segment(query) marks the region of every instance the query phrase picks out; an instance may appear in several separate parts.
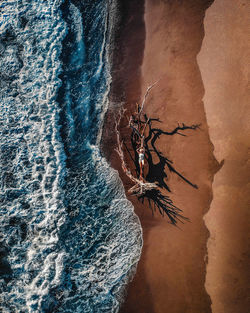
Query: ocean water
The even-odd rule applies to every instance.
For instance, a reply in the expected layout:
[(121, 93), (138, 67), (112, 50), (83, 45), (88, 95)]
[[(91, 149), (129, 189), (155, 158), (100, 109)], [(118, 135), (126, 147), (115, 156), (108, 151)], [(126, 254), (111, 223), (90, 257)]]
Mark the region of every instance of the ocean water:
[(101, 155), (99, 147), (104, 116), (108, 106), (108, 95), (111, 82), (109, 56), (111, 52), (112, 30), (115, 24), (116, 6), (115, 0), (84, 0), (80, 1), (44, 0), (1, 0), (0, 8), (0, 192), (0, 312), (118, 312), (124, 295), (124, 288), (133, 274), (141, 252), (142, 236), (140, 224), (131, 204), (126, 198), (117, 172), (112, 169)]

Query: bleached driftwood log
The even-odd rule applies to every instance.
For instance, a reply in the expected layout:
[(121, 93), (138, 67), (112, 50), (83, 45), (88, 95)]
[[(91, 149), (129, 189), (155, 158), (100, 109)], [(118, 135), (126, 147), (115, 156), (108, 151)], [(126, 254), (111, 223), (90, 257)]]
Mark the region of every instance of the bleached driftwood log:
[(147, 182), (143, 179), (144, 180), (139, 180), (138, 178), (134, 177), (130, 170), (129, 170), (125, 161), (123, 150), (123, 142), (121, 141), (120, 134), (118, 127), (120, 124), (121, 118), (123, 114), (126, 111), (123, 109), (118, 113), (118, 118), (115, 123), (115, 128), (117, 139), (117, 146), (116, 151), (120, 157), (122, 168), (127, 177), (129, 177), (132, 182), (134, 182), (135, 185), (127, 191), (134, 194), (141, 195), (145, 194), (146, 191), (150, 190), (155, 189), (158, 187), (155, 183), (151, 183)]
[[(150, 91), (158, 82), (158, 81), (148, 87), (142, 101), (141, 105), (137, 104), (136, 111), (128, 117), (128, 123), (127, 127), (131, 129), (131, 140), (132, 148), (135, 154), (135, 158), (133, 158), (125, 143), (121, 139), (119, 128), (122, 117), (125, 117), (125, 109), (121, 109), (118, 114), (115, 123), (115, 128), (117, 139), (117, 148), (115, 149), (119, 156), (122, 168), (126, 176), (135, 184), (127, 191), (137, 196), (138, 200), (143, 202), (146, 198), (153, 213), (157, 208), (162, 216), (166, 214), (172, 224), (176, 225), (177, 221), (183, 222), (183, 220), (187, 221), (188, 219), (181, 214), (182, 210), (176, 207), (168, 196), (161, 192), (160, 188), (164, 187), (166, 190), (171, 191), (170, 190), (163, 180), (167, 176), (164, 170), (165, 164), (169, 171), (175, 173), (186, 182), (195, 188), (199, 188), (187, 179), (176, 170), (172, 164), (172, 161), (163, 156), (161, 152), (158, 151), (155, 145), (156, 140), (162, 135), (172, 135), (176, 134), (186, 136), (181, 131), (190, 130), (196, 130), (200, 125), (194, 125), (188, 126), (183, 123), (178, 125), (173, 131), (165, 131), (152, 125), (152, 122), (161, 122), (159, 118), (149, 118), (144, 111), (144, 106)], [(147, 157), (148, 172), (147, 177), (152, 177), (152, 168), (154, 165), (152, 162), (152, 151), (158, 157), (160, 162), (163, 166), (161, 176), (157, 176), (153, 175), (153, 179), (158, 183), (148, 182), (146, 181), (143, 174), (145, 152)], [(127, 166), (124, 154), (124, 146), (128, 152), (136, 167), (137, 175), (139, 172), (139, 178), (135, 177)], [(151, 145), (152, 149), (150, 149), (149, 144)], [(139, 164), (137, 164), (137, 158)]]

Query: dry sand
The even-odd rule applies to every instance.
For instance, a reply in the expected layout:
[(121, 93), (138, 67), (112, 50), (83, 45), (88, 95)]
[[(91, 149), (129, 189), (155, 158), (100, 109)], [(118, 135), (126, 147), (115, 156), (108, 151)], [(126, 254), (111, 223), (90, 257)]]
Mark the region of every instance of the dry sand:
[[(142, 204), (134, 197), (128, 195), (142, 224), (144, 240), (143, 252), (133, 282), (129, 285), (127, 298), (121, 311), (123, 313), (206, 313), (211, 312), (211, 300), (207, 290), (215, 302), (212, 307), (214, 313), (246, 313), (242, 311), (220, 311), (218, 304), (221, 299), (213, 285), (218, 278), (221, 289), (225, 276), (217, 274), (224, 262), (216, 262), (216, 255), (221, 256), (221, 251), (216, 250), (216, 246), (210, 243), (211, 260), (208, 269), (208, 277), (205, 290), (208, 232), (203, 217), (209, 209), (212, 198), (212, 184), (214, 176), (222, 165), (217, 162), (213, 154), (213, 146), (209, 137), (206, 112), (209, 116), (209, 127), (214, 130), (212, 137), (216, 136), (217, 122), (213, 120), (212, 91), (205, 97), (206, 111), (203, 104), (204, 88), (199, 67), (197, 63), (197, 55), (200, 51), (204, 34), (203, 24), (205, 13), (212, 1), (196, 0), (176, 1), (146, 0), (144, 8), (143, 1), (121, 1), (123, 15), (116, 39), (117, 45), (114, 54), (113, 81), (111, 96), (111, 105), (107, 115), (103, 135), (103, 150), (108, 160), (114, 168), (118, 169), (126, 190), (132, 185), (121, 170), (119, 160), (114, 150), (116, 143), (115, 136), (112, 130), (114, 125), (113, 114), (123, 101), (129, 113), (134, 110), (136, 101), (140, 101), (148, 85), (160, 79), (148, 98), (145, 108), (146, 113), (152, 117), (161, 119), (160, 129), (172, 130), (180, 123), (190, 124), (202, 124), (199, 130), (185, 130), (186, 137), (177, 135), (160, 137), (156, 144), (157, 149), (166, 157), (172, 160), (175, 168), (190, 181), (198, 186), (198, 190), (186, 183), (178, 176), (169, 172), (166, 166), (163, 170), (167, 175), (166, 182), (172, 192), (164, 191), (191, 221), (184, 224), (178, 224), (179, 228), (169, 224), (167, 218), (162, 218), (157, 212), (153, 217), (147, 203)], [(199, 54), (199, 61), (206, 76), (205, 84), (211, 84), (213, 70), (209, 68), (210, 50)], [(214, 199), (212, 211), (206, 217), (206, 223), (213, 233), (220, 229), (220, 222), (210, 222), (215, 218), (223, 217), (216, 212), (217, 207)], [(125, 118), (120, 129), (125, 143), (129, 146), (129, 133)], [(211, 29), (211, 34), (217, 30), (210, 18)], [(127, 153), (127, 161), (132, 170), (134, 166)], [(208, 42), (207, 47), (212, 50), (213, 44)], [(155, 156), (154, 161), (156, 168), (159, 162)], [(221, 189), (216, 189), (215, 196), (219, 193)], [(234, 217), (231, 211), (229, 220)], [(226, 233), (229, 229), (224, 224)], [(230, 136), (229, 128), (226, 136)], [(229, 248), (227, 257), (231, 254)], [(225, 194), (231, 190), (224, 190)]]
[(209, 126), (210, 137), (215, 147), (214, 154), (218, 160), (225, 160), (222, 168), (215, 176), (213, 187), (213, 199), (210, 209), (205, 218), (206, 224), (211, 234), (208, 244), (208, 252), (209, 260), (207, 271), (206, 287), (212, 299), (212, 309), (214, 313), (250, 313), (250, 229), (249, 225), (250, 219), (250, 94), (250, 1), (215, 0), (214, 4), (207, 11), (205, 21), (205, 36), (198, 60), (205, 88), (204, 104)]

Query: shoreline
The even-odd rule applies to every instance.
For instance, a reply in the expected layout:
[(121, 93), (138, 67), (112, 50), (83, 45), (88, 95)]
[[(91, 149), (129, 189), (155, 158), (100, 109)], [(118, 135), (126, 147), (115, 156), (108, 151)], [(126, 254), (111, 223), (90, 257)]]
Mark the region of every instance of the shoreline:
[[(209, 233), (204, 221), (209, 226), (207, 214), (213, 198), (212, 184), (216, 173), (222, 168), (223, 162), (219, 164), (214, 155), (214, 148), (209, 135), (208, 129), (207, 118), (203, 101), (205, 89), (197, 60), (204, 37), (204, 22), (206, 11), (214, 1), (191, 0), (181, 3), (177, 1), (167, 3), (148, 0), (135, 2), (130, 1), (120, 1), (121, 23), (115, 39), (116, 45), (113, 57), (113, 67), (111, 72), (113, 80), (110, 97), (110, 105), (105, 119), (102, 142), (102, 151), (110, 165), (118, 171), (123, 183), (127, 197), (132, 203), (142, 225), (144, 246), (134, 279), (128, 286), (126, 299), (120, 313), (167, 313), (171, 306), (171, 313), (211, 313), (213, 308), (210, 296), (214, 296), (211, 284), (207, 294), (207, 261), (208, 257), (207, 244), (213, 234)], [(134, 111), (136, 102), (140, 102), (148, 86), (160, 78), (160, 82), (150, 93), (144, 111), (151, 117), (161, 119), (160, 129), (171, 131), (180, 123), (188, 125), (201, 124), (201, 129), (185, 131), (185, 136), (161, 136), (155, 147), (166, 157), (173, 161), (174, 167), (179, 173), (193, 183), (198, 185), (198, 190), (193, 188), (165, 166), (160, 169), (166, 175), (165, 182), (171, 191), (163, 190), (164, 195), (170, 196), (176, 206), (182, 209), (184, 215), (191, 221), (174, 227), (168, 223), (167, 217), (162, 218), (157, 211), (153, 215), (146, 201), (144, 205), (126, 192), (133, 185), (122, 171), (118, 155), (114, 150), (116, 146), (116, 136), (114, 132), (114, 117), (122, 103), (129, 114)], [(130, 134), (125, 117), (120, 124), (120, 133), (126, 145), (130, 146)], [(126, 161), (133, 172), (136, 167), (126, 152)], [(160, 161), (154, 155), (153, 162), (156, 170), (160, 168)], [(208, 270), (213, 273), (211, 265)]]
[[(131, 1), (123, 3), (120, 29), (117, 33), (113, 67), (111, 73), (113, 81), (111, 88), (110, 105), (105, 120), (101, 147), (104, 155), (112, 167), (118, 170), (126, 191), (127, 197), (133, 205), (142, 225), (144, 246), (133, 281), (128, 285), (126, 298), (120, 313), (166, 313), (170, 304), (172, 309), (171, 313), (210, 313), (211, 301), (205, 289), (206, 262), (208, 231), (202, 218), (209, 208), (212, 197), (211, 187), (213, 175), (219, 167), (212, 154), (213, 148), (209, 138), (202, 98), (204, 91), (196, 59), (204, 34), (202, 22), (207, 5), (192, 0), (184, 9), (179, 3), (154, 5), (152, 0), (146, 0), (136, 4)], [(118, 156), (114, 150), (116, 146), (116, 135), (109, 130), (114, 129), (114, 115), (123, 103), (128, 113), (134, 112), (136, 102), (140, 101), (147, 87), (160, 77), (161, 81), (151, 92), (145, 107), (146, 113), (155, 118), (161, 117), (162, 122), (161, 127), (168, 130), (174, 129), (178, 122), (190, 125), (201, 122), (203, 129), (195, 131), (187, 131), (187, 137), (171, 136), (160, 138), (157, 147), (164, 155), (172, 160), (180, 173), (199, 186), (198, 191), (185, 183), (177, 176), (166, 171), (171, 193), (164, 191), (191, 221), (177, 227), (169, 224), (166, 216), (162, 218), (158, 212), (152, 213), (149, 207), (127, 193), (132, 184), (122, 170)], [(120, 133), (125, 143), (129, 146), (129, 131), (125, 117), (120, 126)], [(125, 160), (132, 171), (134, 165), (127, 155)], [(203, 152), (199, 151), (202, 144)], [(183, 152), (187, 156), (182, 158)], [(157, 164), (155, 157), (153, 162)], [(150, 106), (151, 101), (155, 104)]]

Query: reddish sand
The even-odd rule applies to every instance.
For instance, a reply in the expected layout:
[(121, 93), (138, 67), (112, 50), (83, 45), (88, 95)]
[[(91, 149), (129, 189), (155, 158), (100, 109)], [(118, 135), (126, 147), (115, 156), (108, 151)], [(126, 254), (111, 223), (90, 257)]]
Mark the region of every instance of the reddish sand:
[(215, 176), (215, 180), (213, 184), (213, 200), (209, 211), (205, 218), (206, 224), (211, 234), (208, 244), (208, 252), (209, 260), (207, 271), (206, 287), (211, 297), (212, 303), (212, 312), (217, 313), (250, 313), (250, 271), (249, 267), (250, 259), (250, 229), (249, 225), (250, 219), (250, 157), (249, 153), (250, 143), (250, 43), (250, 2), (245, 0), (215, 0), (214, 4), (207, 11), (205, 21), (205, 36), (201, 51), (198, 57), (199, 64), (205, 88), (204, 101), (211, 139), (215, 147), (215, 155), (218, 160), (225, 160), (223, 167)]
[[(209, 137), (206, 116), (203, 102), (204, 88), (196, 57), (200, 50), (204, 34), (203, 24), (205, 12), (211, 1), (199, 0), (174, 1), (146, 0), (144, 10), (142, 1), (126, 0), (122, 8), (124, 13), (116, 39), (117, 44), (114, 53), (113, 80), (111, 96), (111, 104), (106, 119), (103, 135), (103, 150), (106, 157), (113, 167), (118, 169), (126, 190), (133, 185), (121, 170), (119, 159), (114, 151), (116, 144), (115, 134), (111, 131), (114, 127), (114, 116), (122, 101), (127, 109), (127, 113), (134, 111), (136, 101), (141, 101), (147, 86), (160, 79), (159, 83), (152, 89), (145, 106), (146, 113), (152, 117), (161, 119), (160, 129), (173, 130), (179, 122), (187, 125), (202, 124), (199, 130), (185, 130), (186, 137), (178, 135), (160, 137), (156, 144), (157, 149), (166, 157), (173, 161), (174, 168), (196, 185), (198, 189), (193, 188), (174, 173), (170, 173), (166, 166), (163, 170), (167, 175), (166, 182), (172, 192), (164, 191), (191, 221), (184, 224), (178, 224), (178, 228), (168, 223), (167, 217), (162, 218), (157, 212), (153, 217), (147, 202), (141, 204), (136, 197), (128, 195), (142, 224), (144, 241), (143, 252), (134, 278), (129, 286), (126, 300), (121, 311), (123, 313), (211, 313), (211, 300), (205, 289), (208, 231), (204, 223), (203, 217), (208, 210), (212, 199), (212, 182), (215, 174), (221, 167), (214, 157), (212, 144)], [(129, 131), (125, 117), (121, 126), (121, 135), (129, 148), (130, 144)], [(127, 163), (133, 171), (135, 166), (126, 153)], [(214, 296), (211, 285), (213, 280), (207, 283), (207, 290)], [(153, 161), (156, 166), (159, 159), (154, 157)], [(225, 312), (217, 310), (215, 313)], [(209, 58), (209, 54), (203, 57)]]

